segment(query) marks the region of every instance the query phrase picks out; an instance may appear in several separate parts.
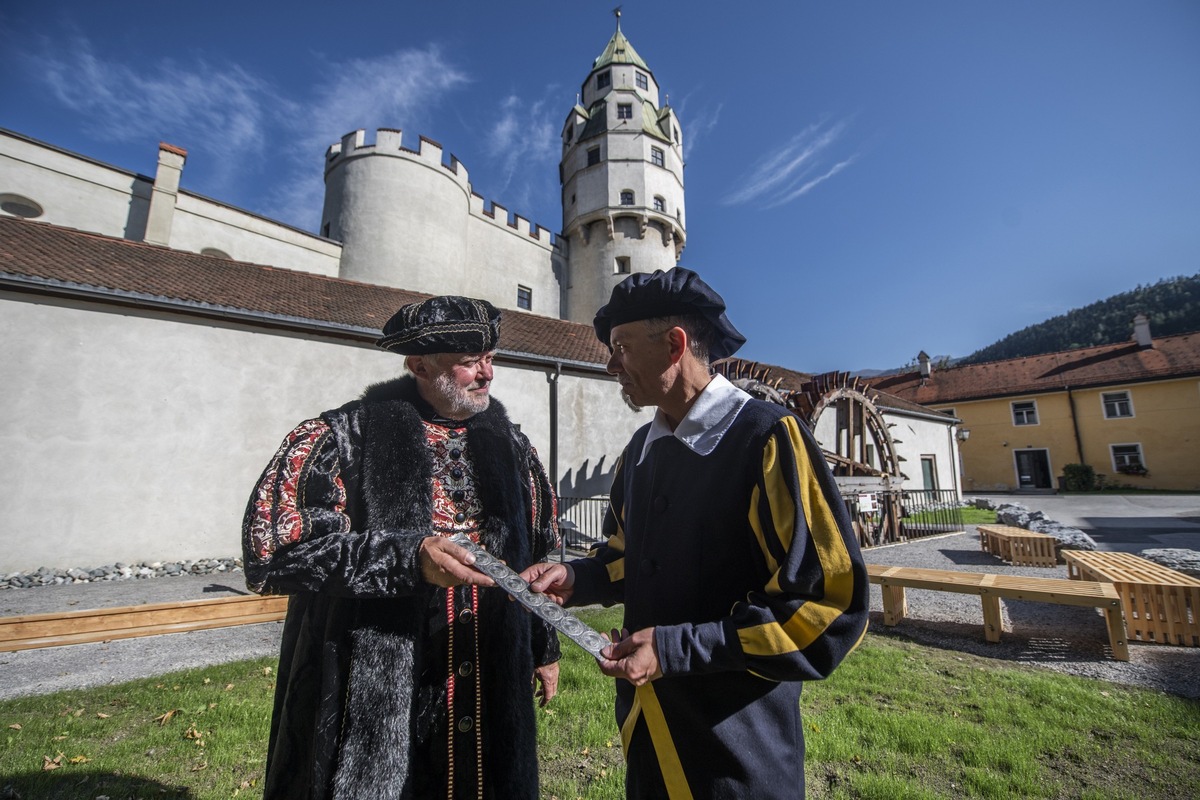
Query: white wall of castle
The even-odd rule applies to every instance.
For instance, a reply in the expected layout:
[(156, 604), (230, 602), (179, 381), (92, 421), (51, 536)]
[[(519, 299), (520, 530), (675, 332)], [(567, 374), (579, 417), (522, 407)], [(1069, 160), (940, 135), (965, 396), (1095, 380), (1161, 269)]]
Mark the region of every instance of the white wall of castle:
[[(143, 241), (154, 180), (0, 130), (0, 194), (14, 193), (36, 201), (45, 212), (37, 221), (134, 241)], [(171, 220), (169, 247), (198, 253), (210, 247), (221, 251), (234, 260), (268, 265), (336, 277), (341, 249), (340, 244), (201, 196), (181, 191)]]
[[(170, 313), (4, 292), (0, 294), (0, 335), (6, 343), (5, 380), (0, 383), (0, 453), (0, 480), (13, 500), (0, 509), (0, 572), (138, 561), (231, 556), (239, 554), (242, 516), (255, 481), (287, 432), (297, 423), (357, 397), (368, 384), (401, 374), (402, 358), (367, 345)], [(611, 465), (635, 428), (650, 418), (627, 410), (612, 379), (569, 372), (560, 379), (559, 470), (571, 487), (580, 473)], [(549, 465), (549, 368), (514, 366), (499, 362), (494, 390)], [(602, 480), (592, 488), (607, 491)]]

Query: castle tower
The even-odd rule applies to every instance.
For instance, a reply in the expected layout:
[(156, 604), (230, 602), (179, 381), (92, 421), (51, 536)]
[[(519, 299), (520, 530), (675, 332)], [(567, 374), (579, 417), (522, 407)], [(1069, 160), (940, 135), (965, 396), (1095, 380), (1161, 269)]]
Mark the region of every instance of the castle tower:
[(659, 87), (652, 72), (621, 31), (617, 11), (617, 29), (583, 83), (580, 102), (569, 113), (562, 131), (563, 153), (560, 168), (563, 209), (563, 236), (569, 240), (569, 257), (563, 283), (562, 318), (590, 324), (597, 309), (608, 301), (612, 288), (631, 273), (671, 269), (678, 261), (686, 241), (681, 128), (674, 111), (667, 105), (659, 106)]

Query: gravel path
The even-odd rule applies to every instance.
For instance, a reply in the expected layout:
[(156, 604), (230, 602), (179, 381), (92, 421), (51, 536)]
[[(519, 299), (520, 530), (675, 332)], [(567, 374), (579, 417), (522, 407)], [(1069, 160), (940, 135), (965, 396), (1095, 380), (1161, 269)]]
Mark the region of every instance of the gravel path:
[[(880, 588), (872, 586), (871, 630), (877, 634), (899, 636), (926, 645), (1113, 682), (1138, 685), (1200, 700), (1200, 649), (1131, 643), (1131, 661), (1115, 662), (1108, 653), (1106, 628), (1099, 610), (1030, 602), (1002, 601), (1004, 631), (998, 644), (984, 641), (981, 604), (977, 596), (908, 589), (909, 617), (893, 629), (883, 627)], [(282, 627), (279, 622), (230, 628), (0, 654), (0, 699), (108, 684), (246, 658), (277, 655)], [(218, 576), (185, 576), (0, 591), (0, 616), (226, 596), (246, 593), (241, 573)], [(1047, 577), (1067, 578), (1064, 565), (1053, 569), (1011, 567), (981, 551), (974, 531), (868, 550), (864, 556), (869, 563)]]
[[(1096, 609), (1032, 602), (1001, 600), (1003, 630), (1000, 643), (988, 643), (983, 636), (981, 600), (974, 595), (907, 589), (908, 617), (895, 627), (884, 628), (880, 587), (872, 585), (871, 631), (878, 634), (899, 636), (926, 645), (1097, 679), (1140, 686), (1200, 700), (1200, 649), (1130, 642), (1130, 662), (1112, 660), (1103, 615)], [(863, 553), (867, 563), (1064, 579), (1068, 577), (1064, 564), (1053, 568), (1013, 567), (980, 550), (973, 528), (968, 532), (871, 549)]]

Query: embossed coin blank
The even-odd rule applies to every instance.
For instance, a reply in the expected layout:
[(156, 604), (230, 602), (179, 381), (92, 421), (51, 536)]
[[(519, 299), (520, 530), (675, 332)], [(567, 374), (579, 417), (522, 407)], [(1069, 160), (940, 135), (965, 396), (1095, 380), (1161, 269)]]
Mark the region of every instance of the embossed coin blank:
[(594, 657), (600, 660), (600, 652), (608, 643), (602, 635), (559, 606), (550, 597), (532, 591), (527, 583), (515, 572), (463, 534), (455, 534), (448, 539), (470, 551), (476, 558), (474, 568), (493, 579), (500, 587), (532, 612), (546, 621)]

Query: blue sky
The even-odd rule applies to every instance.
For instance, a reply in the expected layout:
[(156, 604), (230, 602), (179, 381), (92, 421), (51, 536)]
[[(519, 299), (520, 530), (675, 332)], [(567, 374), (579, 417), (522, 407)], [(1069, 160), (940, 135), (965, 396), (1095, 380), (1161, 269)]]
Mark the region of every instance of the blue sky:
[[(732, 319), (750, 339), (739, 355), (810, 372), (896, 367), (911, 362), (919, 351), (963, 356), (1015, 330), (1135, 286), (1200, 270), (1200, 4), (1192, 0), (1044, 0), (888, 2), (628, 2), (623, 3), (622, 29), (649, 65), (685, 127), (688, 243), (682, 259), (726, 297)], [(140, 2), (100, 3), (92, 1), (0, 4), (0, 41), (8, 78), (0, 84), (0, 125), (126, 169), (152, 175), (160, 139), (188, 149), (184, 188), (315, 231), (320, 211), (322, 152), (347, 131), (391, 126), (438, 140), (468, 167), (476, 192), (556, 232), (561, 227), (558, 132), (592, 63), (613, 33), (612, 1), (472, 2)]]

